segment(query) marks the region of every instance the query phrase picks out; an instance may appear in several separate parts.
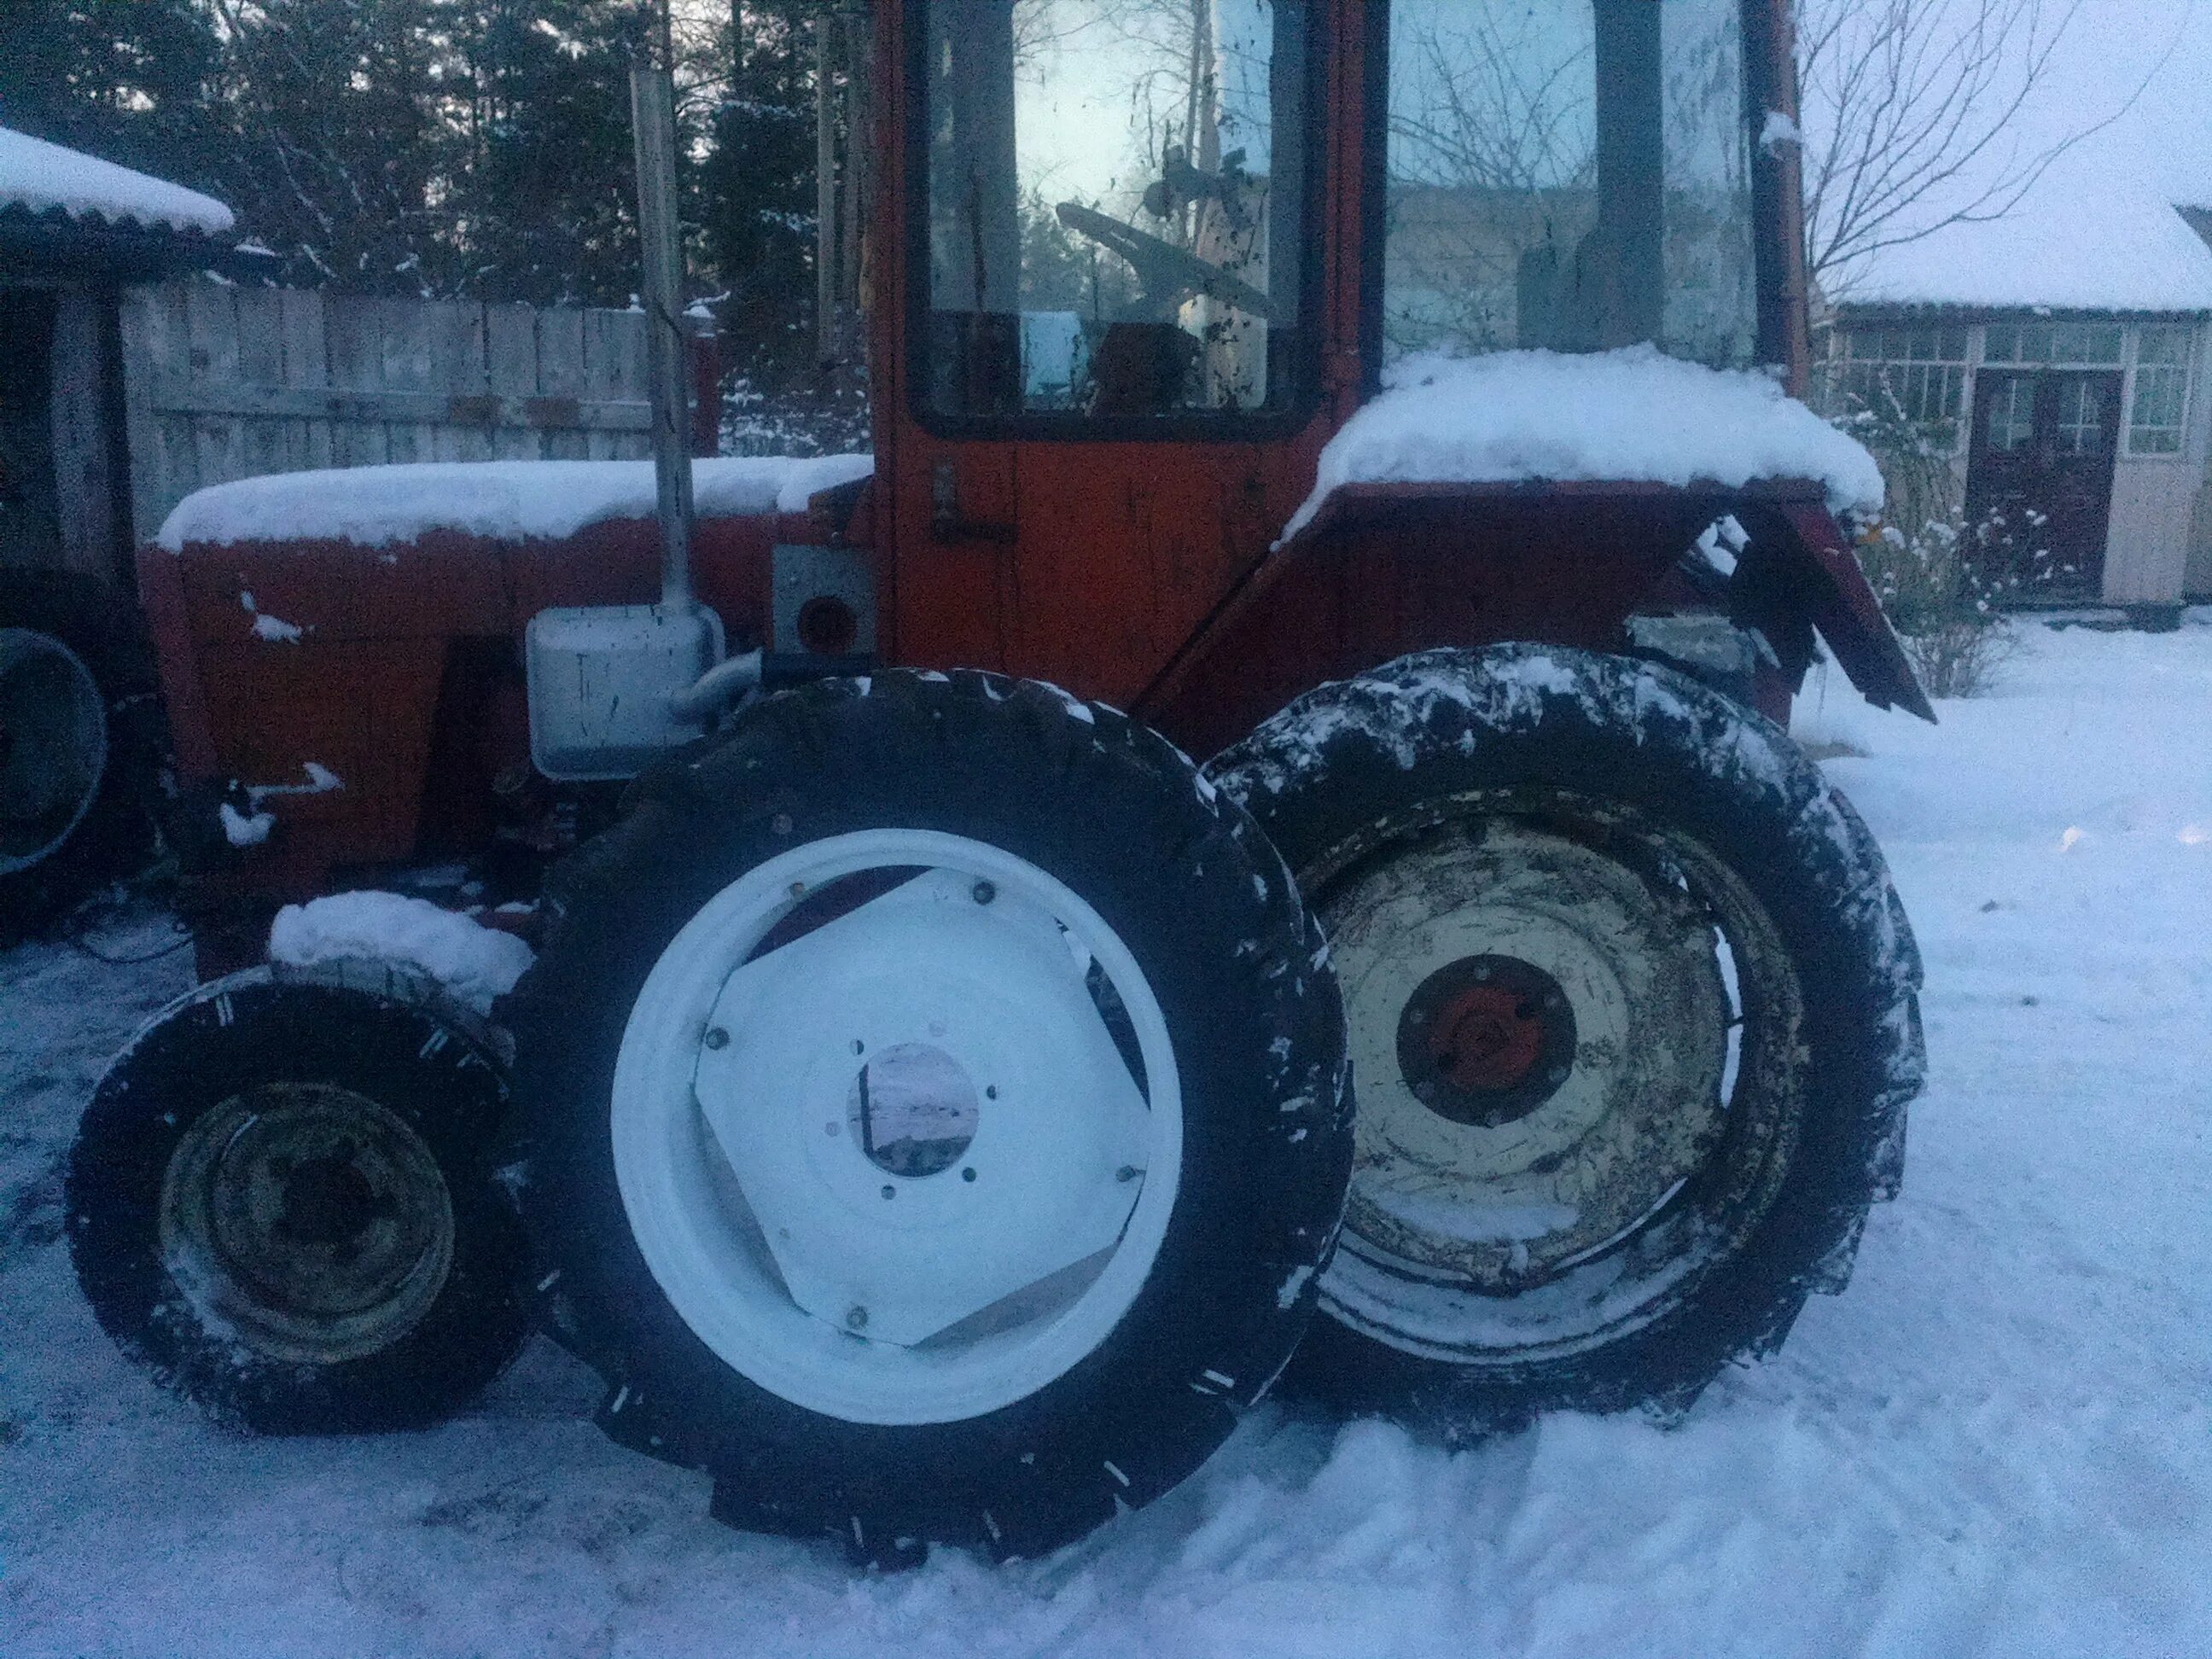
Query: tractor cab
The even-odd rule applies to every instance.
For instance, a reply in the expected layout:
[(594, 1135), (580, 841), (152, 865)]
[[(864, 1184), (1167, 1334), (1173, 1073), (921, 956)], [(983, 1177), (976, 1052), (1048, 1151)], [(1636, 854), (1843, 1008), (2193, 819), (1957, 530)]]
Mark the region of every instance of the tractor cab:
[[(1267, 557), (1314, 489), (1324, 448), (1364, 403), (1435, 354), (1656, 352), (1721, 371), (1765, 368), (1796, 386), (1806, 371), (1792, 157), (1761, 137), (1795, 102), (1777, 5), (1735, 0), (1401, 0), (1389, 7), (1339, 0), (915, 0), (881, 9), (878, 48), (891, 67), (880, 149), (896, 161), (875, 210), (878, 472), (890, 511), (875, 526), (896, 649), (910, 661), (988, 664), (1052, 679), (1132, 707), (1204, 752), (1232, 738), (1297, 689), (1319, 649), (1332, 672), (1353, 672), (1410, 647), (1533, 636), (1611, 649), (1634, 613), (1696, 603), (1670, 573), (1698, 534), (1738, 506), (1737, 492), (1577, 474), (1574, 489), (1471, 491), (1449, 477), (1376, 511), (1335, 513), (1325, 544)], [(1818, 492), (1765, 489), (1764, 544), (1736, 618), (1773, 636), (1762, 703), (1778, 713), (1811, 654), (1810, 612), (1878, 699), (1916, 702)], [(1267, 644), (1236, 618), (1263, 591), (1271, 629), (1296, 615), (1297, 666), (1280, 676), (1253, 672)], [(1558, 448), (1589, 416), (1559, 398), (1531, 442)], [(1361, 611), (1378, 586), (1420, 591), (1387, 616)]]
[[(914, 413), (933, 426), (1021, 420), (1036, 435), (1140, 437), (1169, 420), (1249, 439), (1254, 420), (1290, 426), (1313, 410), (1325, 348), (1353, 346), (1368, 376), (1411, 351), (1600, 350), (1643, 343), (1720, 368), (1759, 362), (1745, 25), (1737, 0), (1559, 0), (1513, 7), (1405, 0), (1388, 9), (1304, 0), (1204, 0), (1190, 5), (939, 1), (915, 9), (914, 109), (906, 156), (915, 295)], [(1336, 338), (1326, 319), (1355, 297), (1356, 339)]]

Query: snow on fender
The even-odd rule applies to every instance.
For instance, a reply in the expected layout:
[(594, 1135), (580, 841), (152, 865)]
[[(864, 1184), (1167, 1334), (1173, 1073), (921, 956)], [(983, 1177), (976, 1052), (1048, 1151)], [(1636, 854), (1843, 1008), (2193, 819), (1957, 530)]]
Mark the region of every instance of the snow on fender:
[(304, 967), (354, 957), (409, 965), (435, 980), (458, 1000), (481, 1015), (514, 987), (535, 958), (523, 940), (425, 900), (386, 891), (365, 890), (334, 895), (282, 908), (272, 923), (268, 948), (271, 962)]
[(1739, 487), (1758, 478), (1810, 478), (1823, 483), (1832, 511), (1879, 511), (1885, 492), (1880, 469), (1866, 449), (1760, 374), (1715, 369), (1668, 357), (1647, 344), (1593, 355), (1519, 349), (1462, 360), (1431, 354), (1411, 358), (1389, 370), (1385, 390), (1346, 422), (1321, 453), (1314, 491), (1289, 521), (1274, 547), (1280, 550), (1311, 525), (1339, 487), (1369, 483), (1484, 483), (1581, 481)]

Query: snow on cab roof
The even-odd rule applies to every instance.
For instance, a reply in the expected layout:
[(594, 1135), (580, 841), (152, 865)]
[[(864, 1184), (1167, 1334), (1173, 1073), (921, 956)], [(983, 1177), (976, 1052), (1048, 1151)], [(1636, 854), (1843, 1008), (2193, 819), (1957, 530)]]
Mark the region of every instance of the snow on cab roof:
[[(564, 538), (597, 521), (653, 516), (658, 497), (652, 461), (562, 461), (407, 464), (300, 471), (240, 479), (210, 486), (186, 497), (167, 515), (156, 540), (173, 553), (191, 543), (333, 540), (378, 547), (444, 530), (505, 541)], [(805, 459), (775, 457), (705, 459), (693, 462), (694, 501), (702, 517), (804, 512), (809, 495), (871, 475), (872, 456), (848, 454)]]
[(1876, 251), (1833, 284), (1831, 297), (1839, 304), (2165, 313), (2212, 312), (2212, 249), (2175, 207), (2134, 182), (2077, 172), (2063, 178), (2047, 173), (2008, 215), (1985, 222), (1951, 224), (1921, 240)]
[(131, 222), (149, 229), (161, 228), (214, 236), (228, 233), (235, 223), (230, 210), (219, 201), (180, 185), (0, 126), (0, 209), (20, 208), (34, 214), (59, 210), (73, 219), (96, 218), (115, 225)]
[(1334, 489), (1348, 484), (1598, 481), (1737, 488), (1758, 479), (1812, 479), (1824, 484), (1832, 508), (1878, 511), (1884, 495), (1881, 471), (1868, 452), (1759, 373), (1719, 370), (1668, 357), (1647, 344), (1592, 355), (1520, 349), (1456, 360), (1432, 355), (1408, 358), (1387, 372), (1385, 391), (1359, 410), (1322, 450), (1315, 490), (1285, 527), (1279, 547), (1307, 526)]

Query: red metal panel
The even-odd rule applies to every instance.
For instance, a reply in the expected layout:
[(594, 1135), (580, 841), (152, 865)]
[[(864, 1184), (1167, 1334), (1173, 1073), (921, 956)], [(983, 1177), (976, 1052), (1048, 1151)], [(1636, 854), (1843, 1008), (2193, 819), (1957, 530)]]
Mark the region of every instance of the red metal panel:
[(299, 627), (308, 638), (326, 641), (434, 637), (507, 631), (507, 606), (496, 550), (479, 538), (441, 532), (386, 547), (369, 548), (342, 541), (293, 541), (229, 545), (188, 544), (179, 555), (191, 634), (205, 647), (251, 640), (257, 615)]
[(203, 647), (201, 664), (218, 774), (252, 785), (300, 784), (311, 760), (336, 773), (344, 787), (327, 793), (276, 797), (266, 804), (277, 817), (281, 832), (253, 861), (289, 870), (323, 870), (337, 864), (403, 860), (411, 855), (447, 641), (434, 639), (323, 643), (277, 647), (256, 641)]
[(1136, 705), (1139, 712), (1195, 754), (1215, 753), (1310, 686), (1422, 648), (1532, 639), (1596, 649), (1619, 649), (1626, 617), (1655, 600), (1680, 552), (1719, 510), (1713, 499), (1644, 485), (1571, 493), (1504, 489), (1352, 497), (1328, 533), (1302, 537), (1269, 558)]
[(137, 558), (139, 597), (156, 657), (179, 784), (189, 786), (215, 776), (216, 762), (186, 605), (181, 559), (157, 545), (149, 544), (139, 549)]
[(1804, 612), (1828, 644), (1854, 686), (1877, 707), (1899, 706), (1933, 724), (1936, 714), (1842, 530), (1822, 506), (1790, 502), (1779, 509), (1806, 556), (1809, 576), (1803, 587)]

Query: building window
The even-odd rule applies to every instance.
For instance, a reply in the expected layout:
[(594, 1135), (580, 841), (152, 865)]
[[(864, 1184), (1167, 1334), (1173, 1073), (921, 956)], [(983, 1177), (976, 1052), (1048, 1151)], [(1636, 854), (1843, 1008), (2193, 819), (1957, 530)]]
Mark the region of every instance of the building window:
[(1987, 446), (1992, 453), (2010, 453), (2024, 447), (2033, 441), (2034, 427), (2035, 380), (2032, 376), (2014, 375), (2003, 377), (1990, 397)]
[(1968, 359), (1968, 331), (1963, 327), (1910, 326), (1858, 326), (1838, 331), (1828, 365), (1828, 400), (1834, 413), (1872, 412), (1878, 416), (1894, 414), (1915, 423), (1933, 428), (1956, 422), (1961, 416)]
[(2118, 367), (2121, 364), (2124, 332), (2121, 325), (2096, 323), (2038, 323), (1990, 326), (1986, 331), (1984, 361), (1990, 363), (2077, 367)]
[(2130, 406), (2128, 443), (2130, 453), (2137, 455), (2177, 455), (2182, 449), (2185, 422), (2192, 331), (2181, 327), (2144, 328), (2138, 336), (2134, 392)]

